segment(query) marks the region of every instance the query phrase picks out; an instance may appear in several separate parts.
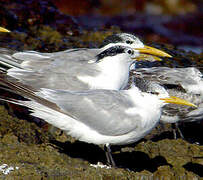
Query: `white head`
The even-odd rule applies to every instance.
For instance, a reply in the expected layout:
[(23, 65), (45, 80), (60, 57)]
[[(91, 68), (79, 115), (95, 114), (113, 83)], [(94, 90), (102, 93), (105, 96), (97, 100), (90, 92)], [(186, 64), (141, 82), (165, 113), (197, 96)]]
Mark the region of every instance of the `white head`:
[[(118, 46), (113, 46), (109, 48), (104, 50), (96, 56), (97, 60), (96, 59), (96, 63), (100, 63), (104, 62), (107, 63), (111, 61), (114, 62), (116, 61), (121, 63), (125, 63), (129, 65), (129, 66), (135, 62), (137, 57), (139, 57), (140, 53), (129, 47), (117, 45)], [(112, 70), (113, 72), (113, 68), (112, 66)]]
[(130, 66), (136, 61), (135, 57), (139, 56), (139, 52), (137, 52), (131, 48), (130, 47), (120, 46), (114, 46), (102, 51), (102, 52), (96, 55), (96, 58), (92, 61), (88, 62), (93, 64), (93, 66), (97, 65), (97, 76), (93, 77), (88, 77), (88, 82), (91, 87), (97, 87), (97, 89), (102, 87), (102, 89), (113, 89), (115, 90), (122, 89), (127, 85), (129, 76)]
[[(127, 84), (129, 76), (130, 66), (142, 55), (144, 48), (136, 49), (126, 46), (115, 45), (109, 48), (102, 50), (102, 48), (100, 53), (96, 55), (96, 59), (88, 61), (91, 63), (97, 64), (100, 71), (101, 72), (100, 77), (101, 81), (105, 81), (105, 85), (107, 83), (106, 81), (110, 82), (115, 81), (114, 83), (118, 85), (119, 86), (115, 86), (120, 89), (124, 88)], [(98, 81), (98, 76), (97, 79)], [(109, 80), (112, 79), (111, 81)], [(113, 85), (108, 85), (111, 86)]]
[[(114, 46), (124, 46), (132, 48), (140, 53), (140, 55), (138, 59), (142, 59), (142, 58), (147, 60), (148, 57), (151, 61), (152, 56), (155, 57), (153, 56), (167, 57), (171, 57), (170, 55), (162, 51), (152, 47), (144, 45), (139, 38), (131, 34), (125, 33), (117, 33), (119, 34), (114, 34), (110, 36), (107, 37), (103, 42), (100, 48), (101, 48), (101, 51), (105, 51), (104, 50)], [(162, 60), (161, 59), (157, 57), (158, 58), (154, 58), (154, 61), (158, 60)], [(149, 57), (150, 55), (150, 59)]]
[(102, 49), (106, 49), (110, 47), (119, 45), (122, 46), (127, 46), (133, 48), (143, 48), (144, 46), (144, 45), (140, 40), (140, 39), (135, 36), (131, 34), (125, 33), (117, 33), (119, 34), (114, 34), (110, 36), (107, 37), (103, 42), (101, 46)]

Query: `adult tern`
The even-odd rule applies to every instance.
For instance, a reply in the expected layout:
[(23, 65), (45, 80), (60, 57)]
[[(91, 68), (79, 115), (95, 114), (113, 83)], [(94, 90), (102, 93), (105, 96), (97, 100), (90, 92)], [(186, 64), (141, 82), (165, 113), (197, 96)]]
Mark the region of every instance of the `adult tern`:
[(117, 90), (122, 89), (127, 85), (129, 74), (129, 68), (132, 63), (123, 60), (125, 59), (124, 54), (115, 54), (115, 52), (120, 51), (120, 46), (132, 47), (137, 60), (150, 56), (171, 57), (170, 55), (160, 50), (144, 45), (138, 38), (133, 35), (125, 33), (121, 33), (119, 34), (115, 34), (106, 38), (101, 47), (102, 48), (96, 49), (81, 48), (77, 49), (71, 49), (64, 51), (52, 53), (41, 53), (34, 51), (19, 52), (11, 54), (5, 51), (5, 49), (0, 50), (0, 66), (6, 71), (8, 75), (17, 79), (21, 82), (28, 85), (34, 85), (35, 89), (44, 88), (70, 90), (75, 90), (102, 89), (113, 89)]
[(127, 144), (135, 142), (142, 138), (154, 128), (159, 121), (161, 114), (161, 109), (165, 104), (170, 103), (181, 104), (191, 106), (195, 106), (194, 104), (176, 97), (170, 97), (163, 87), (160, 92), (157, 88), (156, 90), (160, 93), (154, 94), (141, 92), (138, 88), (133, 85), (127, 90), (107, 90), (103, 89), (99, 90), (77, 91), (56, 90), (41, 88), (36, 91), (32, 89), (32, 87), (25, 86), (7, 75), (0, 73), (0, 84), (11, 91), (29, 99), (25, 101), (3, 97), (0, 99), (2, 100), (24, 106), (31, 109), (31, 115), (41, 118), (52, 125), (62, 130), (67, 134), (81, 141), (92, 143), (99, 145), (104, 145), (108, 148), (106, 153), (108, 162), (110, 165), (115, 166), (110, 150), (110, 145), (116, 145)]

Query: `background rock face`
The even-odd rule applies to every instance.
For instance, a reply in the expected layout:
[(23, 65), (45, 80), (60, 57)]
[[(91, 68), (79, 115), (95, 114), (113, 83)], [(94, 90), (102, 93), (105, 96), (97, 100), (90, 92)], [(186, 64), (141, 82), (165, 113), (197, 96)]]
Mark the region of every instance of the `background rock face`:
[[(202, 11), (203, 6), (200, 0), (193, 1), (179, 0), (169, 1), (153, 0), (149, 1), (143, 0), (136, 1), (136, 0), (118, 2), (114, 0), (106, 1), (102, 0), (66, 1), (61, 0), (53, 1), (40, 1), (36, 0), (16, 1), (6, 1), (0, 0), (0, 25), (11, 30), (13, 33), (0, 33), (0, 47), (8, 48), (14, 51), (25, 50), (35, 50), (43, 52), (51, 52), (63, 50), (76, 47), (98, 47), (105, 37), (117, 32), (128, 32), (136, 34), (140, 37), (148, 44), (163, 50), (173, 55), (174, 59), (167, 59), (163, 62), (147, 64), (147, 66), (159, 66), (180, 67), (197, 66), (201, 71), (203, 62), (202, 45), (203, 47), (203, 30)], [(0, 110), (0, 178), (8, 177), (12, 179), (24, 177), (29, 178), (50, 178), (93, 179), (91, 178), (113, 179), (158, 178), (165, 177), (169, 179), (176, 179), (180, 177), (191, 179), (199, 178), (203, 176), (203, 155), (202, 122), (189, 123), (181, 125), (181, 129), (185, 136), (186, 140), (173, 140), (173, 135), (169, 125), (165, 126), (166, 132), (160, 126), (138, 143), (127, 146), (117, 147), (113, 147), (113, 156), (117, 165), (121, 168), (115, 169), (96, 168), (89, 165), (99, 162), (106, 163), (104, 152), (97, 146), (80, 142), (66, 136), (58, 130), (56, 131), (42, 120), (28, 116), (30, 111), (24, 108), (9, 104), (1, 103)], [(2, 94), (8, 97), (9, 93), (1, 91)], [(139, 67), (146, 66), (146, 64), (139, 63)], [(198, 141), (198, 144), (191, 144)]]

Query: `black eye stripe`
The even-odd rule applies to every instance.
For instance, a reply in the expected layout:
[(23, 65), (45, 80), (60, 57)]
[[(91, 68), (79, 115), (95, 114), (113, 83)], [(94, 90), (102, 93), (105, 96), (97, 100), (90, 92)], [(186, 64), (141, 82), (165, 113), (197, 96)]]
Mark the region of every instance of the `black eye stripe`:
[(160, 94), (157, 92), (151, 92), (151, 94), (158, 95)]
[(146, 92), (152, 94), (157, 95), (161, 94), (158, 92), (150, 91), (146, 91)]
[(126, 43), (128, 44), (132, 44), (133, 42), (129, 40), (127, 40)]
[(114, 56), (118, 54), (125, 53), (126, 52), (125, 49), (126, 51), (125, 47), (121, 46), (115, 46), (113, 47), (112, 47), (108, 49), (104, 50), (104, 51), (97, 55), (97, 61), (95, 62), (98, 62), (105, 57), (110, 56)]
[(111, 47), (105, 50), (96, 56), (97, 59), (96, 62), (100, 62), (103, 58), (111, 56), (113, 56), (124, 53), (129, 53), (127, 54), (133, 55), (134, 53), (134, 51), (132, 49), (128, 48), (127, 48), (124, 46), (113, 46), (115, 47)]

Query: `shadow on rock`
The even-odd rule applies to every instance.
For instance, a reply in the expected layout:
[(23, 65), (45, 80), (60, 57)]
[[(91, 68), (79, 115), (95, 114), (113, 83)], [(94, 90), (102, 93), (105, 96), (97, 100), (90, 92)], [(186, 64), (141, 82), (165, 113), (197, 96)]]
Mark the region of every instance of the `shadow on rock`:
[[(134, 151), (132, 152), (125, 152), (113, 153), (112, 154), (113, 157), (117, 167), (122, 168), (124, 168), (132, 171), (139, 172), (145, 170), (147, 170), (151, 172), (155, 172), (159, 166), (166, 165), (172, 166), (168, 164), (165, 158), (161, 156), (156, 156), (155, 158), (151, 159), (146, 153), (138, 151)], [(99, 146), (78, 141), (77, 141), (73, 143), (69, 142), (63, 143), (52, 139), (51, 143), (55, 145), (59, 148), (59, 152), (64, 153), (73, 158), (80, 158), (87, 161), (92, 164), (97, 164), (98, 162), (102, 162), (103, 164), (107, 164), (105, 153)], [(114, 152), (115, 149), (120, 149), (120, 146), (112, 146), (112, 148), (113, 152)]]
[(142, 170), (147, 170), (153, 173), (154, 172), (156, 171), (158, 167), (164, 165), (169, 165), (170, 167), (170, 164), (168, 164), (165, 158), (161, 156), (156, 156), (155, 158), (151, 159), (146, 153), (138, 151), (133, 151), (135, 152), (124, 152), (117, 154), (113, 156), (115, 160), (117, 166), (119, 167), (128, 169), (132, 171), (139, 172), (144, 171)]
[(202, 165), (195, 163), (190, 162), (188, 163), (183, 166), (187, 171), (191, 171), (196, 174), (200, 176), (201, 177), (203, 177), (203, 165)]

